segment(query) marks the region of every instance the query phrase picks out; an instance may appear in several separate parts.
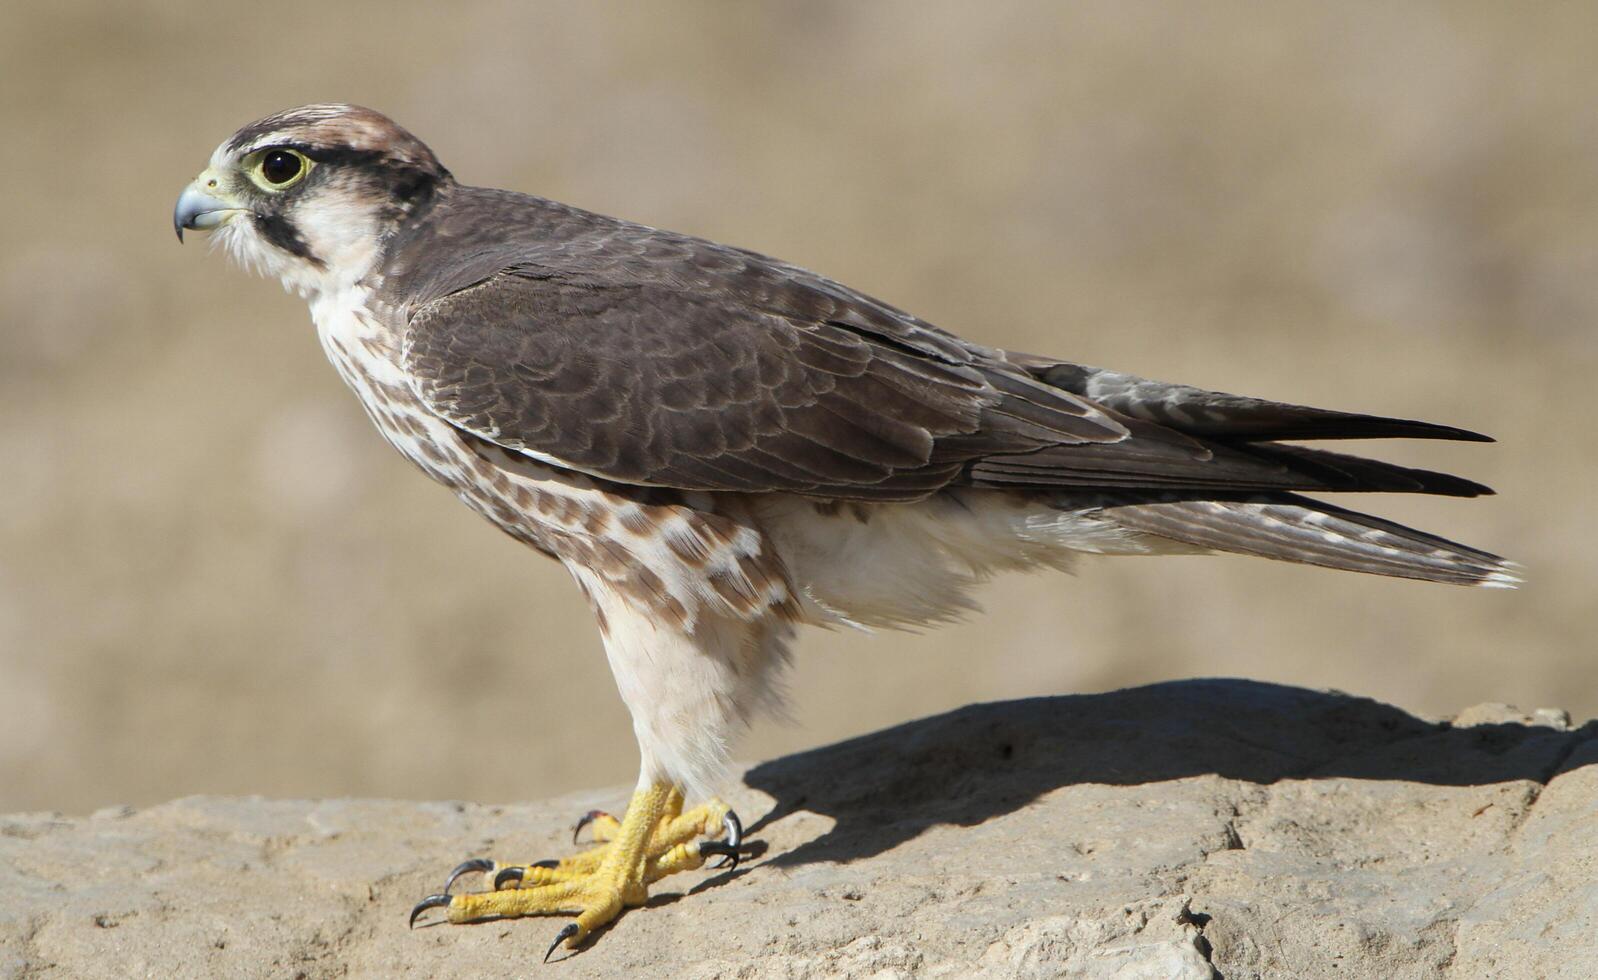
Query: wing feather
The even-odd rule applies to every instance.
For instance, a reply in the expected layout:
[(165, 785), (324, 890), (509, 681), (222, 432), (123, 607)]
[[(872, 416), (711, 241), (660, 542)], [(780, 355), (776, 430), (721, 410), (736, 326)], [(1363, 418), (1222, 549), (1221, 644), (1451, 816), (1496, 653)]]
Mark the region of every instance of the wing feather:
[(1482, 439), (1462, 429), (1306, 408), (1177, 386), (972, 344), (866, 295), (759, 254), (626, 223), (523, 195), (460, 187), (416, 236), (393, 244), (384, 282), (393, 306), (405, 312), (404, 365), (415, 391), (434, 412), (463, 430), (511, 449), (616, 482), (706, 490), (794, 492), (841, 499), (908, 500), (950, 486), (1231, 490), (1398, 489), (1470, 495), (1487, 489), (1457, 478), (1272, 442), (1277, 439), (1387, 435)]
[[(869, 499), (913, 499), (954, 480), (963, 462), (987, 452), (1026, 452), (1061, 443), (1122, 439), (1126, 430), (1109, 414), (995, 361), (958, 363), (946, 350), (928, 358), (827, 322), (796, 322), (789, 316), (756, 310), (736, 297), (683, 292), (657, 283), (623, 281), (601, 288), (518, 272), (482, 280), (412, 311), (405, 343), (406, 366), (418, 393), (441, 417), (497, 443), (615, 481), (715, 490), (780, 490)], [(949, 438), (966, 439), (955, 460), (939, 444)]]
[(1155, 381), (1115, 371), (1031, 355), (1011, 354), (1009, 360), (1025, 367), (1039, 379), (1093, 401), (1122, 414), (1204, 437), (1242, 441), (1387, 438), (1399, 437), (1490, 442), (1490, 437), (1460, 428), (1418, 421), (1328, 410), (1202, 389), (1194, 386)]

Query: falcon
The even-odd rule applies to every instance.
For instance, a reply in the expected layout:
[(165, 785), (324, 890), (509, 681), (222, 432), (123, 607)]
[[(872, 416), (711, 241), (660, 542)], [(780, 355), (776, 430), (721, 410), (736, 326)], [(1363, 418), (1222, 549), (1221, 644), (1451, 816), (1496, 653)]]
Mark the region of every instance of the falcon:
[[(640, 779), (623, 818), (590, 814), (596, 847), (558, 861), (467, 860), (410, 917), (441, 908), (450, 922), (541, 914), (573, 914), (550, 948), (575, 947), (668, 875), (739, 858), (740, 824), (714, 792), (728, 770), (728, 742), (751, 717), (774, 703), (796, 626), (917, 627), (949, 620), (972, 607), (972, 587), (997, 570), (1069, 567), (1076, 555), (1236, 553), (1374, 574), (1470, 586), (1513, 587), (1514, 566), (1492, 554), (1302, 495), (1370, 490), (1475, 497), (1492, 491), (1466, 479), (1297, 444), (1301, 441), (1397, 437), (1491, 441), (1461, 428), (1241, 397), (973, 343), (855, 289), (756, 252), (620, 220), (531, 195), (459, 184), (423, 142), (378, 112), (343, 103), (291, 108), (243, 127), (223, 142), (176, 203), (175, 230), (210, 230), (232, 258), (307, 298), (323, 349), (384, 437), (408, 459), (509, 535), (564, 564), (591, 606), (641, 753)], [(457, 877), (484, 872), (484, 891), (453, 891)]]

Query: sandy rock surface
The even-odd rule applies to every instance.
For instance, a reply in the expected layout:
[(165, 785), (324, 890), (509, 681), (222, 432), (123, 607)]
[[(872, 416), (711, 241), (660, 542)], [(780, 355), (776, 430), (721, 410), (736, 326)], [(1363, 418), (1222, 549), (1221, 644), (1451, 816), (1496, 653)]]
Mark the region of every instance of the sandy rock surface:
[(690, 873), (661, 883), (649, 908), (630, 912), (586, 949), (550, 965), (539, 964), (559, 919), (406, 929), (407, 912), (464, 856), (532, 859), (567, 853), (571, 821), (592, 806), (621, 806), (620, 789), (507, 807), (385, 801), (189, 798), (139, 811), (116, 807), (83, 819), (31, 813), (0, 817), (0, 978), (31, 977), (640, 976), (786, 978), (861, 976), (1204, 978), (1301, 977), (1598, 977), (1598, 724), (1573, 730), (1563, 714), (1482, 704), (1440, 723), (1354, 697), (1239, 681), (1192, 681), (1105, 694), (980, 705), (750, 768), (728, 799), (743, 814), (758, 853), (735, 871)]

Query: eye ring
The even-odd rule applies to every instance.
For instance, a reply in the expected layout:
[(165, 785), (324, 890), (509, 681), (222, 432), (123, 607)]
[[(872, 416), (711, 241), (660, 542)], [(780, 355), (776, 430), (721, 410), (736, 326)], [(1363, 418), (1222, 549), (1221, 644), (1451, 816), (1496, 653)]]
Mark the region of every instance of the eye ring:
[(275, 192), (285, 190), (304, 178), (312, 166), (312, 161), (299, 151), (286, 147), (270, 147), (259, 151), (250, 169), (250, 174), (255, 183), (264, 189)]

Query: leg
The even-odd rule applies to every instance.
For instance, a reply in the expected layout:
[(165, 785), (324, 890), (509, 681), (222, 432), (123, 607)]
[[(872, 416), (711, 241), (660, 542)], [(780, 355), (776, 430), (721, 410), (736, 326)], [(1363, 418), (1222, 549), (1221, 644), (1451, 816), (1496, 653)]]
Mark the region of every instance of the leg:
[[(639, 785), (621, 822), (596, 816), (596, 827), (607, 842), (562, 861), (512, 865), (478, 859), (462, 865), (451, 879), (470, 870), (490, 873), (495, 890), (478, 894), (434, 894), (415, 906), (411, 922), (428, 909), (443, 908), (452, 924), (494, 917), (573, 913), (577, 917), (555, 940), (574, 946), (625, 909), (647, 901), (648, 885), (668, 875), (701, 867), (713, 855), (735, 862), (741, 828), (725, 805), (715, 801), (683, 813), (685, 790), (701, 798), (723, 777), (729, 731), (768, 692), (770, 668), (780, 663), (786, 626), (701, 614), (689, 629), (674, 625), (623, 600), (602, 581), (576, 572), (600, 614), (606, 649), (622, 695), (631, 712), (642, 757)], [(725, 841), (699, 841), (724, 827), (729, 835)]]

